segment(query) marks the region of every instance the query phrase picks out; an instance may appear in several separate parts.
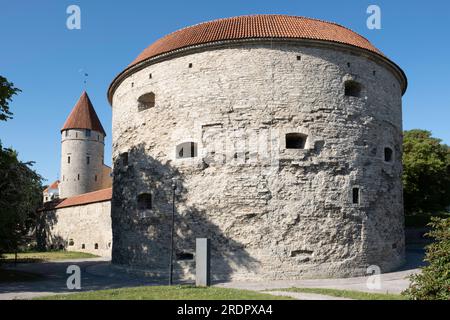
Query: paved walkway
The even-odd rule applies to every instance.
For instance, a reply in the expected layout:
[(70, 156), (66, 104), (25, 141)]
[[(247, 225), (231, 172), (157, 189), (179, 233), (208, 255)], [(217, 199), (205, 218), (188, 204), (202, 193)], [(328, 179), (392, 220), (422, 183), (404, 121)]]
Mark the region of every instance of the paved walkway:
[[(27, 299), (54, 294), (73, 293), (66, 286), (67, 277), (69, 276), (66, 272), (68, 266), (76, 264), (81, 268), (81, 281), (82, 291), (87, 291), (149, 285), (156, 285), (167, 284), (151, 278), (127, 274), (118, 272), (116, 268), (112, 268), (108, 260), (101, 258), (97, 259), (56, 261), (52, 262), (19, 264), (15, 267), (11, 264), (8, 268), (37, 274), (41, 276), (42, 280), (10, 283), (0, 283), (0, 300)], [(295, 287), (325, 288), (355, 290), (369, 292), (392, 293), (399, 293), (408, 287), (409, 283), (407, 276), (417, 272), (423, 257), (423, 250), (412, 250), (407, 252), (407, 264), (402, 270), (381, 275), (381, 288), (373, 290), (367, 289), (367, 277), (340, 279), (294, 280), (286, 280), (255, 282), (231, 282), (215, 284), (220, 287), (244, 289), (258, 291), (270, 290), (272, 294), (283, 295), (288, 295), (295, 298), (308, 300), (312, 299), (316, 300), (327, 299), (334, 300), (339, 298), (313, 294), (295, 293), (286, 293), (275, 289)]]

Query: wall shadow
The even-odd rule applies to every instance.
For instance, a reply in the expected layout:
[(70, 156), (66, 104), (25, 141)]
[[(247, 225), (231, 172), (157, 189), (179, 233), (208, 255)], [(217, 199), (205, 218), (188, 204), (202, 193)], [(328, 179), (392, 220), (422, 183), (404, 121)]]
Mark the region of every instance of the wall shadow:
[[(209, 208), (199, 208), (191, 202), (190, 193), (195, 192), (195, 186), (189, 190), (187, 186), (187, 177), (202, 174), (202, 164), (189, 165), (178, 168), (173, 166), (170, 161), (162, 163), (149, 155), (149, 147), (144, 144), (139, 144), (128, 151), (126, 163), (123, 156), (118, 156), (114, 161), (114, 171), (112, 213), (113, 239), (112, 260), (113, 264), (147, 270), (154, 276), (167, 277), (170, 257), (170, 243), (173, 191), (171, 179), (176, 178), (175, 211), (175, 233), (174, 246), (177, 257), (174, 267), (176, 279), (186, 279), (195, 275), (195, 260), (182, 260), (195, 253), (195, 244), (196, 238), (211, 238), (211, 267), (212, 279), (226, 281), (231, 279), (233, 274), (240, 273), (257, 273), (259, 262), (248, 254), (243, 245), (227, 236), (226, 232), (215, 223), (213, 213), (209, 212)], [(152, 197), (151, 210), (141, 210), (137, 205), (137, 197), (144, 193), (150, 193)]]

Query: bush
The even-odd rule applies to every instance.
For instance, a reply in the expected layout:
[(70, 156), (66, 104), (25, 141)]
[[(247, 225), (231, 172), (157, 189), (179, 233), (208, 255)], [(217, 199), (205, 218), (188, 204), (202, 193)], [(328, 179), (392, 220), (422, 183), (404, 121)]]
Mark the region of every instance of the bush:
[(450, 300), (450, 218), (442, 219), (434, 217), (429, 225), (433, 229), (426, 235), (437, 241), (426, 247), (427, 249), (425, 260), (430, 264), (423, 268), (421, 273), (410, 277), (411, 283), (409, 288), (402, 293), (410, 299), (415, 300)]

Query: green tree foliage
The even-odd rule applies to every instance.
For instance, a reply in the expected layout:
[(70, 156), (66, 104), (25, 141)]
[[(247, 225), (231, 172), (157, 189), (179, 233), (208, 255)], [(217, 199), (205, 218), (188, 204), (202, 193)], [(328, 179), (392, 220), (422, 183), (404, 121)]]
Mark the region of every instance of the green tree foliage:
[[(35, 227), (36, 211), (41, 204), (42, 198), (41, 176), (36, 173), (31, 167), (33, 162), (21, 162), (18, 158), (17, 152), (9, 148), (3, 148), (0, 141), (0, 253), (7, 251), (15, 251), (20, 246), (24, 244), (31, 230)], [(5, 78), (0, 75), (0, 121), (6, 121), (11, 118), (12, 113), (9, 108), (9, 103), (14, 95), (21, 91), (17, 88)]]
[(0, 121), (7, 121), (7, 120), (12, 118), (12, 114), (10, 110), (9, 109), (9, 102), (13, 101), (12, 100), (12, 97), (21, 91), (21, 90), (15, 87), (13, 83), (9, 82), (7, 79), (2, 76), (0, 76)]
[(423, 268), (421, 273), (411, 277), (411, 285), (404, 293), (409, 299), (418, 300), (450, 300), (450, 218), (444, 219), (434, 217), (429, 225), (433, 229), (426, 235), (437, 240), (427, 247), (427, 251), (425, 260), (430, 264)]
[(405, 213), (409, 215), (424, 213), (433, 213), (445, 210), (450, 204), (450, 147), (442, 143), (440, 139), (433, 138), (430, 131), (416, 129), (404, 132), (403, 157), (403, 164), (404, 170), (403, 177), (404, 195)]
[(5, 149), (0, 145), (0, 252), (16, 251), (20, 246), (24, 244), (28, 236), (35, 226), (36, 214), (37, 209), (42, 203), (42, 187), (41, 178), (35, 171), (31, 169), (32, 162), (25, 163), (20, 161), (16, 152), (11, 149)]

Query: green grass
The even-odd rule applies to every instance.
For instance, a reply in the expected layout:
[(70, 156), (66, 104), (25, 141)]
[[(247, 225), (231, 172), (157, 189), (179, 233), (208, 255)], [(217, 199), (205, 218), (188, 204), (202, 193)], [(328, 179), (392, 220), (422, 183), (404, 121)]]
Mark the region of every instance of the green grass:
[(40, 298), (37, 300), (290, 300), (290, 297), (280, 297), (252, 291), (225, 288), (213, 287), (175, 286), (146, 286), (139, 287), (115, 289), (85, 292), (72, 294), (51, 296)]
[(273, 291), (283, 291), (304, 293), (321, 294), (335, 297), (348, 298), (356, 300), (407, 300), (404, 296), (397, 294), (370, 293), (357, 291), (345, 290), (330, 289), (322, 288), (287, 288), (289, 289), (270, 290)]
[[(92, 254), (79, 252), (59, 251), (51, 251), (49, 252), (34, 252), (18, 253), (18, 263), (42, 262), (54, 260), (77, 259), (87, 258), (91, 258), (98, 257)], [(14, 263), (14, 254), (4, 254), (0, 262), (10, 263)]]
[(41, 279), (41, 276), (31, 273), (21, 271), (4, 269), (0, 268), (0, 283), (21, 282), (36, 281)]

